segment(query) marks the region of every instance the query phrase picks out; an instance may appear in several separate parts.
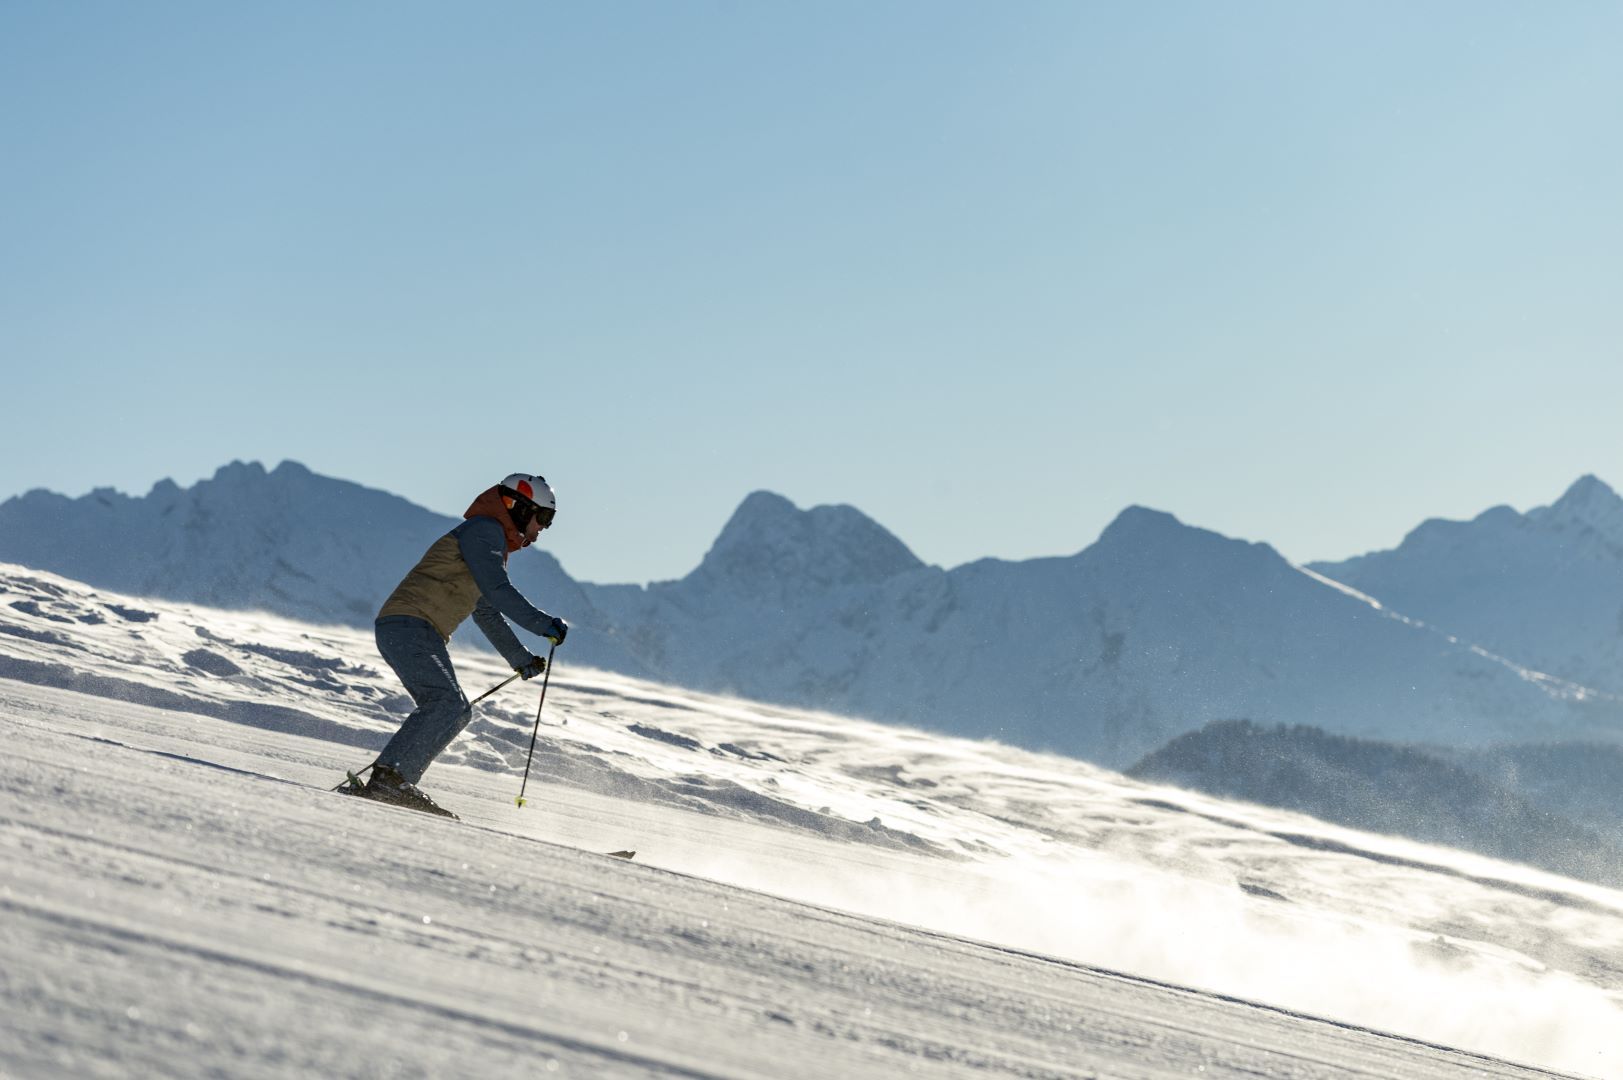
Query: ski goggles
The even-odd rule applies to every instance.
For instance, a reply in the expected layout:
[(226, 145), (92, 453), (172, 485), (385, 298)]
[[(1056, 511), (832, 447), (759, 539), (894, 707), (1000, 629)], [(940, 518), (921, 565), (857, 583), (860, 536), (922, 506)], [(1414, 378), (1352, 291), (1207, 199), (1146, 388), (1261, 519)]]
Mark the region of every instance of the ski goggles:
[(532, 500), (504, 487), (502, 491), (504, 501), (512, 514), (514, 522), (522, 529), (532, 520), (538, 523), (539, 529), (543, 530), (551, 526), (555, 515), (555, 508), (540, 505)]

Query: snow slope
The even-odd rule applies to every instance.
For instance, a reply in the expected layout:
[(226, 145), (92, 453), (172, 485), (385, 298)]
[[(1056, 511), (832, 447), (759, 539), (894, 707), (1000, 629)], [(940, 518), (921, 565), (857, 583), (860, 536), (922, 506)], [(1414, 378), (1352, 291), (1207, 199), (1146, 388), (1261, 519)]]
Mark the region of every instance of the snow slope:
[(1469, 522), (1432, 519), (1416, 527), (1395, 550), (1368, 554), (1337, 563), (1313, 563), (1312, 569), (1379, 599), (1386, 605), (1546, 672), (1614, 693), (1623, 693), (1623, 498), (1593, 475), (1579, 479), (1555, 503), (1522, 514), (1507, 506), (1491, 508)]
[[(1072, 760), (702, 694), (560, 664), (548, 701), (530, 807), (512, 805), (534, 710), (534, 684), (498, 694), (424, 784), (466, 821), (437, 821), (323, 792), (394, 728), (397, 691), (362, 632), (126, 597), (15, 567), (0, 568), (0, 844), (1, 1073), (8, 1075), (494, 1075), (555, 1069), (561, 1075), (823, 1076), (903, 1074), (990, 1076), (1518, 1076), (1525, 1070), (1359, 1029), (1358, 1024), (1468, 1051), (1596, 1076), (1623, 1076), (1623, 893), (1461, 853), (1334, 828), (1300, 816), (1144, 785)], [(458, 655), (466, 686), (481, 690), (505, 674), (486, 655)], [(632, 865), (588, 853), (629, 846), (641, 851)]]

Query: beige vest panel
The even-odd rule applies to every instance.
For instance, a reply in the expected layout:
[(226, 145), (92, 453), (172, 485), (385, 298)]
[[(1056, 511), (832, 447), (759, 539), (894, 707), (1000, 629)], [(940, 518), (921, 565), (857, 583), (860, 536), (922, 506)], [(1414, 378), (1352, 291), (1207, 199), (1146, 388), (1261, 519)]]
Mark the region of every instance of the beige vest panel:
[(414, 616), (431, 622), (447, 642), (455, 630), (472, 612), (481, 594), (460, 552), (458, 537), (447, 534), (431, 546), (419, 562), (405, 577), (386, 601), (379, 613), (379, 617), (398, 615)]

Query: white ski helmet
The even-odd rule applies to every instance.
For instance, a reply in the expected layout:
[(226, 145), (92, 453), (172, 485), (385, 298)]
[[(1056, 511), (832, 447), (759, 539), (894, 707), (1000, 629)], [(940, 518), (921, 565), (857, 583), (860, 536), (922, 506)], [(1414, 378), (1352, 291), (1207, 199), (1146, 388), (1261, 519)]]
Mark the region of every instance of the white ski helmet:
[(556, 510), (556, 498), (553, 490), (543, 477), (526, 473), (512, 473), (502, 480), (499, 486), (508, 509), (521, 529), (526, 526), (530, 517), (538, 518), (541, 529), (546, 529), (552, 523)]

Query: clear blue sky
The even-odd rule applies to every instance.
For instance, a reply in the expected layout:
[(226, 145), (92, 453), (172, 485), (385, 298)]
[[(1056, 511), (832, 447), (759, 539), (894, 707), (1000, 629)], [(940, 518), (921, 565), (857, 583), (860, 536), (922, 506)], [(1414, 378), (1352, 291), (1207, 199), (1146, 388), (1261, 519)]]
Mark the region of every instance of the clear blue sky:
[(510, 469), (544, 471), (561, 492), (552, 548), (578, 578), (640, 582), (685, 574), (750, 489), (859, 506), (933, 563), (1076, 552), (1127, 503), (1143, 503), (1306, 560), (1390, 546), (1423, 517), (1547, 502), (1584, 471), (1623, 485), (1623, 4), (1591, 3), (949, 3), (99, 3), (14, 0), (0, 7), (0, 498), (39, 486), (77, 495), (101, 485), (141, 494), (163, 476), (188, 485), (230, 459), (294, 460), (452, 513)]

